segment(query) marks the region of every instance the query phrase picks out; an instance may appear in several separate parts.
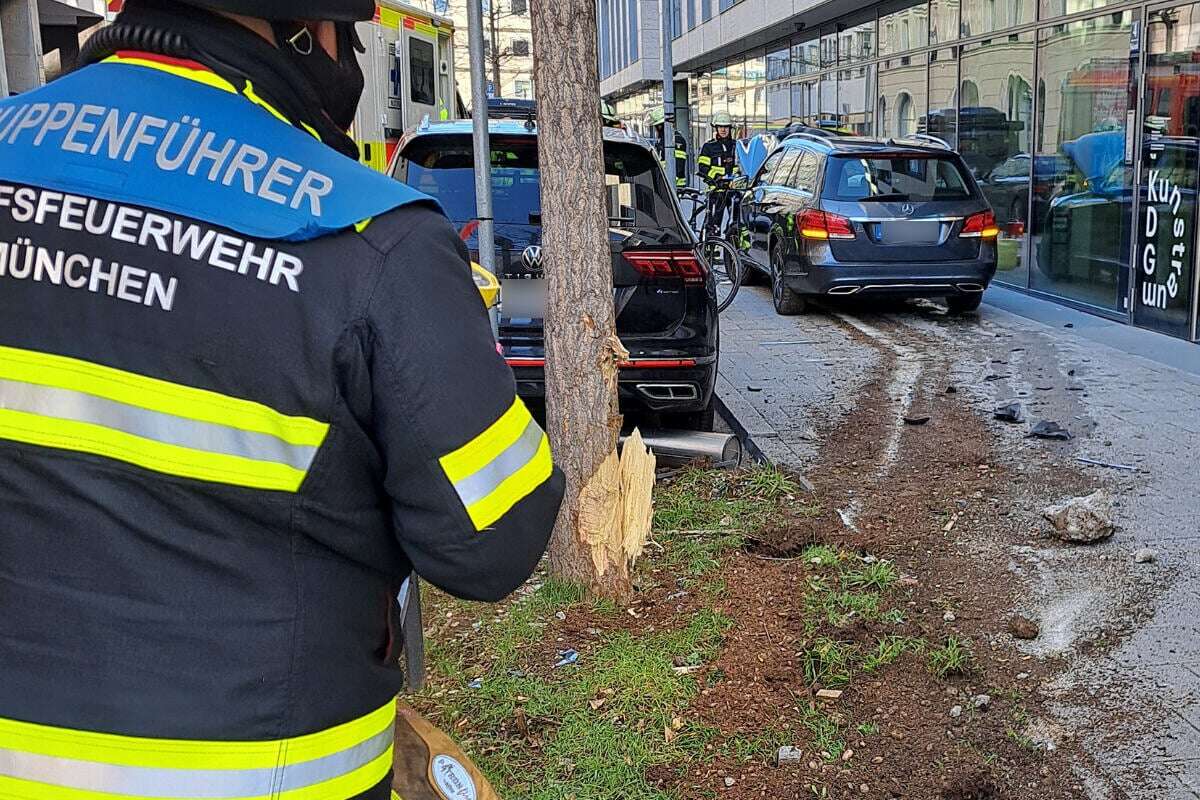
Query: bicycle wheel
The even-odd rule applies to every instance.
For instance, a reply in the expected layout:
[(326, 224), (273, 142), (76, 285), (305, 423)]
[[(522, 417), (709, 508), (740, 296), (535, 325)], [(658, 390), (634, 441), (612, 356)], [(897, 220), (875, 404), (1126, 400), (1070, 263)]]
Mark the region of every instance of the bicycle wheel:
[(722, 312), (732, 303), (741, 285), (744, 270), (737, 250), (724, 240), (709, 237), (701, 243), (701, 253), (715, 279), (717, 296), (717, 311)]

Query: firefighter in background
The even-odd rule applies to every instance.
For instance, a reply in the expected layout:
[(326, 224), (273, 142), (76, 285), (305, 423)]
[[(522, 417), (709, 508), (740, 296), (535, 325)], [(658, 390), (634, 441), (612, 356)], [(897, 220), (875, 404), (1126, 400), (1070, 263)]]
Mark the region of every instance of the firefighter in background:
[(736, 155), (736, 144), (732, 136), (733, 120), (728, 112), (717, 112), (710, 121), (714, 131), (714, 137), (704, 144), (697, 159), (699, 176), (709, 191), (709, 203), (706, 218), (706, 228), (711, 232), (719, 232), (729, 204), (728, 180), (740, 173)]
[(526, 580), (545, 549), (564, 489), (545, 435), (515, 393), (513, 375), (496, 348), (464, 246), (433, 200), (356, 162), (357, 148), (347, 133), (363, 88), (354, 24), (375, 14), (374, 0), (128, 0), (118, 18), (87, 41), (78, 71), (0, 105), (0, 319), (0, 795), (9, 800), (98, 797), (389, 799), (398, 690), (403, 687), (396, 594), (411, 571), (456, 596), (496, 602)]
[[(683, 187), (687, 185), (687, 171), (688, 153), (686, 140), (678, 128), (675, 128), (673, 154), (676, 162), (675, 175), (676, 187)], [(667, 149), (664, 141), (665, 137), (665, 111), (661, 108), (653, 108), (650, 113), (648, 119), (649, 126), (654, 132), (659, 149), (660, 159), (664, 164), (667, 157)]]

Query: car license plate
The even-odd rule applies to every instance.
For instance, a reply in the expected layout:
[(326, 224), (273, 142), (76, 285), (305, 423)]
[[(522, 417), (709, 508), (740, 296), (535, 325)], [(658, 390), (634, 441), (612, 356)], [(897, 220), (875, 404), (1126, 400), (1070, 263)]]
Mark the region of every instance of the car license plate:
[(501, 316), (511, 319), (543, 319), (545, 312), (546, 283), (544, 279), (527, 279), (523, 280), (501, 280)]
[(881, 223), (880, 232), (880, 240), (886, 244), (935, 244), (940, 240), (941, 222), (934, 220), (905, 220), (903, 221), (891, 221)]

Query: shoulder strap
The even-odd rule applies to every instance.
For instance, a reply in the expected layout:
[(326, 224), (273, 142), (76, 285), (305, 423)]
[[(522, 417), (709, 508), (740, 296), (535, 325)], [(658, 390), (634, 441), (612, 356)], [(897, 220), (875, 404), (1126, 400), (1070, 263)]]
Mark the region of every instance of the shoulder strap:
[(240, 93), (232, 84), (197, 63), (158, 58), (152, 64), (129, 58), (92, 65), (30, 93), (0, 101), (0, 179), (159, 209), (217, 224), (249, 236), (267, 239), (306, 240), (337, 232), (414, 201), (437, 205), (430, 197), (339, 154), (281, 119), (276, 111), (254, 97), (251, 84)]

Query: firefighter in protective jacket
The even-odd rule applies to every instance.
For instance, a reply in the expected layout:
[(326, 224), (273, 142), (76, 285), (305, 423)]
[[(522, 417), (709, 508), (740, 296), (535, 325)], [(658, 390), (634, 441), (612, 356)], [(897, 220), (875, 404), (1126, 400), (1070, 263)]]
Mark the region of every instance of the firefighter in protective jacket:
[(722, 185), (725, 179), (731, 178), (739, 172), (736, 154), (736, 144), (732, 136), (732, 117), (726, 112), (717, 112), (711, 121), (715, 137), (704, 144), (697, 159), (699, 177), (709, 189), (709, 207), (705, 226), (715, 230), (719, 229), (729, 205), (728, 191)]
[(527, 578), (544, 550), (563, 491), (545, 435), (515, 394), (512, 374), (497, 352), (462, 243), (432, 200), (358, 164), (348, 129), (363, 85), (353, 25), (376, 11), (372, 0), (130, 0), (116, 22), (90, 39), (81, 69), (38, 90), (0, 101), (0, 530), (0, 796), (17, 800), (108, 798), (387, 798), (399, 667), (394, 597), (410, 571), (461, 597), (496, 601)]
[[(672, 154), (675, 160), (675, 182), (677, 187), (683, 187), (687, 185), (687, 169), (688, 153), (686, 140), (677, 127), (674, 131)], [(648, 122), (656, 137), (659, 149), (660, 160), (666, 167), (667, 148), (664, 142), (665, 134), (665, 112), (663, 108), (657, 106), (649, 113)]]

